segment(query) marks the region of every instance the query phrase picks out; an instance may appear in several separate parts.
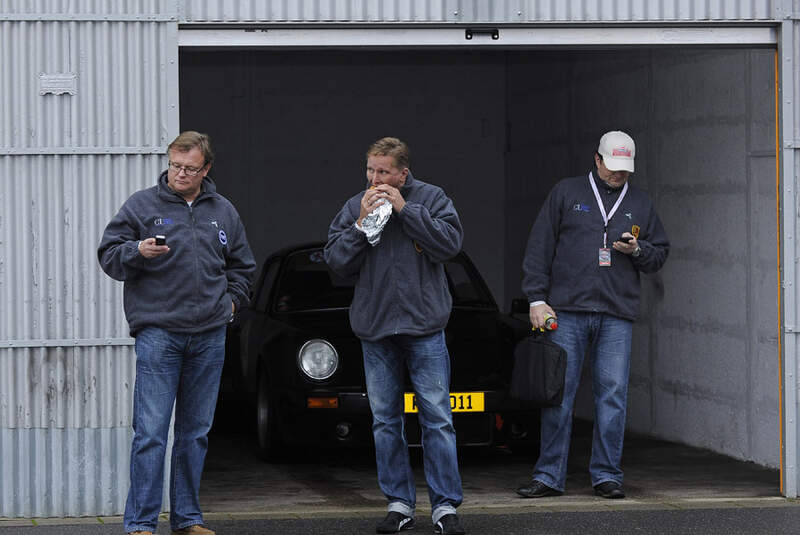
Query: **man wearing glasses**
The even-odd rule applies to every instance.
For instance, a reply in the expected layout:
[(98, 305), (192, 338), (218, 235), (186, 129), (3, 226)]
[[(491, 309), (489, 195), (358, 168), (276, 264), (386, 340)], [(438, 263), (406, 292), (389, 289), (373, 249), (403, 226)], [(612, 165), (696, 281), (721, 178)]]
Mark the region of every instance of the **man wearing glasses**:
[(161, 505), (164, 461), (171, 414), (175, 406), (174, 439), (171, 458), (170, 491), (172, 534), (214, 535), (204, 526), (199, 504), (199, 486), (208, 443), (207, 435), (213, 419), (224, 358), (226, 326), (238, 309), (247, 304), (255, 262), (237, 211), (229, 201), (217, 193), (214, 182), (207, 176), (214, 159), (208, 136), (190, 130), (179, 135), (168, 147), (169, 168), (160, 175), (156, 185), (132, 194), (106, 228), (97, 252), (102, 269), (114, 279), (124, 281), (124, 307), (131, 334), (135, 337), (136, 379), (133, 395), (133, 437), (130, 466), (130, 487), (124, 515), (125, 532), (151, 535), (155, 532)]

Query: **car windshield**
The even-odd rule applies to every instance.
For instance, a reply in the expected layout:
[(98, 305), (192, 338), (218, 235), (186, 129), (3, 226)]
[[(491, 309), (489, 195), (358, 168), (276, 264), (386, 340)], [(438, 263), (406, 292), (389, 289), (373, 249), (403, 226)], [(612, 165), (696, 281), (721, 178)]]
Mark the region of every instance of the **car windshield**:
[(496, 306), (491, 296), (485, 289), (484, 285), (477, 283), (470, 274), (471, 270), (467, 266), (465, 261), (462, 261), (461, 256), (458, 256), (445, 263), (445, 268), (450, 284), (449, 288), (452, 296), (454, 307), (466, 307), (493, 308)]
[(277, 286), (275, 307), (278, 312), (344, 308), (349, 307), (352, 301), (355, 281), (342, 278), (338, 276), (330, 270), (325, 262), (322, 250), (307, 250), (291, 254), (287, 259), (284, 269)]
[[(342, 278), (331, 271), (325, 262), (322, 250), (315, 249), (302, 251), (291, 254), (286, 260), (282, 274), (277, 284), (275, 295), (275, 310), (279, 312), (292, 312), (326, 309), (348, 308), (352, 302), (355, 280)], [(494, 303), (481, 284), (476, 284), (470, 275), (470, 271), (460, 257), (456, 257), (445, 264), (451, 294), (453, 298), (453, 306), (493, 308)]]

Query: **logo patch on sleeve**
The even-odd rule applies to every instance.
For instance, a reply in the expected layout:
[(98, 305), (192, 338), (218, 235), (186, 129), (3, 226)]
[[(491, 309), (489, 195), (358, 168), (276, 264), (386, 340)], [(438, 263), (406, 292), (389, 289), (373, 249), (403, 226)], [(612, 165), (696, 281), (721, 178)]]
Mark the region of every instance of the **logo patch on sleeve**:
[(220, 242), (223, 246), (227, 244), (227, 238), (226, 234), (223, 230), (219, 230), (218, 235), (219, 240)]

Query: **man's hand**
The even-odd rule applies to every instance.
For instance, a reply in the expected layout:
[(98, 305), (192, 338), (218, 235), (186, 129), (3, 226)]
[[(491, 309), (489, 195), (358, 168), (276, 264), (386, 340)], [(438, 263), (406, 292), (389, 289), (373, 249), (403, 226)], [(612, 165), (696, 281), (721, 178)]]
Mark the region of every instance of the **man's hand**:
[(364, 218), (381, 204), (381, 198), (379, 190), (376, 188), (368, 188), (362, 198), (360, 205), (360, 214), (357, 222), (360, 227)]
[(379, 198), (383, 198), (390, 202), (396, 212), (401, 212), (406, 203), (402, 195), (398, 189), (386, 184), (380, 184), (374, 189), (379, 192), (378, 194)]
[(535, 329), (544, 328), (546, 319), (549, 315), (556, 319), (556, 314), (550, 306), (544, 303), (531, 307), (530, 308), (530, 320), (533, 328)]
[(629, 232), (622, 233), (622, 237), (628, 237), (632, 239), (627, 243), (621, 241), (617, 241), (613, 242), (612, 247), (616, 250), (624, 254), (631, 254), (639, 247), (636, 238)]
[(155, 245), (155, 238), (151, 237), (139, 242), (138, 247), (139, 253), (146, 258), (149, 259), (155, 258), (163, 255), (169, 252), (170, 250), (169, 246), (165, 245), (161, 246)]

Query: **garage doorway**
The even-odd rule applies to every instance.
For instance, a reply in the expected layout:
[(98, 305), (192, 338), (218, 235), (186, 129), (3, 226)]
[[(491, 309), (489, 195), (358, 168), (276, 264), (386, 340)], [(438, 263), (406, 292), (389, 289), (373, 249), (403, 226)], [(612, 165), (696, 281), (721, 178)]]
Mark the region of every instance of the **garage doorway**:
[[(284, 245), (325, 239), (329, 222), (347, 198), (364, 187), (363, 154), (370, 142), (389, 134), (408, 141), (415, 175), (443, 187), (453, 199), (465, 226), (465, 246), (503, 309), (520, 293), (521, 261), (528, 231), (549, 189), (558, 178), (587, 173), (600, 134), (617, 128), (631, 133), (637, 143), (637, 172), (631, 180), (653, 197), (673, 246), (663, 271), (643, 278), (642, 314), (635, 330), (627, 428), (655, 437), (704, 448), (769, 467), (778, 467), (779, 385), (775, 113), (775, 50), (766, 48), (622, 48), (608, 50), (247, 50), (182, 50), (180, 57), (181, 129), (197, 129), (211, 134), (218, 155), (212, 174), (221, 193), (232, 200), (242, 215), (257, 259)], [(590, 387), (585, 379), (577, 404), (577, 415), (591, 419)]]

